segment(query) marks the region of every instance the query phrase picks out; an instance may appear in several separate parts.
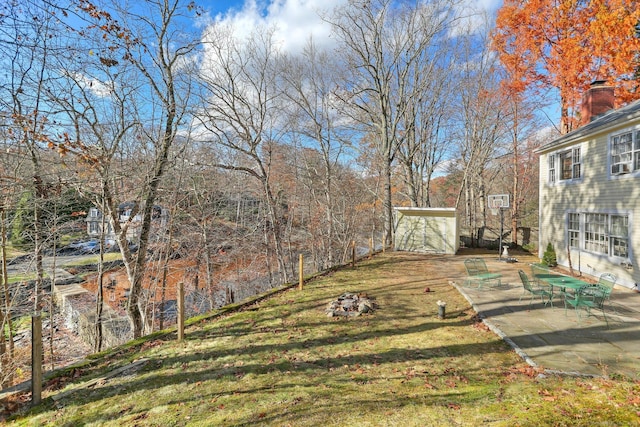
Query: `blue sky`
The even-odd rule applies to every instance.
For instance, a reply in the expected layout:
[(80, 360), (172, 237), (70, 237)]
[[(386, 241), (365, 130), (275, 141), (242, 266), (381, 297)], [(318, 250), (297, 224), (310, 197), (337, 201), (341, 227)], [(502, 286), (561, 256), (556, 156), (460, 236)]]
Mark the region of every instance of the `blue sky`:
[[(278, 30), (277, 34), (282, 44), (281, 48), (285, 51), (300, 51), (312, 35), (317, 46), (321, 47), (325, 43), (333, 43), (329, 37), (329, 27), (320, 17), (321, 12), (328, 12), (333, 8), (346, 2), (346, 0), (275, 0), (271, 1), (251, 0), (225, 0), (213, 1), (209, 0), (198, 3), (210, 11), (210, 18), (228, 24), (235, 29), (236, 35), (247, 35), (256, 25), (263, 24), (269, 26), (276, 26)], [(498, 10), (502, 5), (502, 0), (459, 0), (458, 6), (461, 16), (470, 16), (468, 21), (460, 21), (460, 25), (465, 25), (470, 21), (481, 27), (483, 14), (494, 19)], [(540, 113), (546, 126), (558, 125), (559, 120), (559, 107), (553, 103), (543, 109)]]
[[(275, 0), (271, 1), (249, 0), (220, 0), (216, 1), (200, 1), (199, 4), (209, 11), (211, 19), (224, 22), (232, 26), (238, 35), (247, 33), (257, 25), (261, 24), (278, 27), (278, 36), (284, 50), (298, 50), (306, 43), (311, 35), (319, 46), (325, 43), (330, 43), (328, 26), (320, 17), (320, 13), (327, 12), (339, 5), (345, 3), (345, 0)], [(464, 16), (473, 16), (478, 17), (481, 12), (493, 17), (503, 0), (462, 0), (458, 6)]]

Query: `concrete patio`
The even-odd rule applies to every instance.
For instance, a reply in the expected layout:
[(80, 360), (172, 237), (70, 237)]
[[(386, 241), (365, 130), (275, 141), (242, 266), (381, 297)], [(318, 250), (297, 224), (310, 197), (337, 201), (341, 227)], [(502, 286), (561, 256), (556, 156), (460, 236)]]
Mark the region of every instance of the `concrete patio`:
[[(530, 296), (526, 295), (519, 301), (524, 292), (518, 273), (519, 268), (531, 275), (529, 264), (538, 260), (531, 256), (520, 257), (516, 255), (518, 262), (508, 263), (498, 260), (498, 255), (471, 254), (463, 252), (455, 257), (463, 275), (450, 281), (463, 294), (491, 329), (513, 346), (515, 350), (531, 364), (549, 371), (576, 375), (609, 376), (622, 375), (640, 379), (640, 293), (616, 286), (606, 309), (608, 324), (599, 310), (593, 310), (591, 316), (587, 317), (585, 312), (580, 320), (572, 307), (566, 311), (561, 297), (554, 297), (554, 307), (544, 306), (538, 297), (530, 307)], [(490, 271), (503, 273), (502, 284), (498, 286), (484, 286), (480, 289), (470, 286), (464, 286), (464, 258), (479, 256), (484, 259)]]

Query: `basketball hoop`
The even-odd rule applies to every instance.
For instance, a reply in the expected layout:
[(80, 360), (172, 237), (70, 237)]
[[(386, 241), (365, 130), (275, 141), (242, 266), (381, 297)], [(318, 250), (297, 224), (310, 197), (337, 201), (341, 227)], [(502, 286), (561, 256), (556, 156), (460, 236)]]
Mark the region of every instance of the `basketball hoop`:
[[(498, 194), (496, 195), (488, 195), (487, 199), (489, 207), (493, 216), (500, 214), (500, 223), (499, 246), (498, 244), (499, 252), (499, 260), (502, 260), (502, 252), (499, 250), (502, 248), (503, 224), (504, 219), (503, 211), (509, 208), (509, 194)], [(505, 251), (506, 253), (506, 246)]]
[(503, 206), (503, 200), (498, 198), (495, 198), (490, 201), (489, 207), (492, 215), (497, 216), (500, 212), (500, 210)]
[(500, 213), (501, 209), (509, 207), (509, 194), (503, 195), (488, 195), (488, 206), (490, 210), (492, 215), (496, 216)]

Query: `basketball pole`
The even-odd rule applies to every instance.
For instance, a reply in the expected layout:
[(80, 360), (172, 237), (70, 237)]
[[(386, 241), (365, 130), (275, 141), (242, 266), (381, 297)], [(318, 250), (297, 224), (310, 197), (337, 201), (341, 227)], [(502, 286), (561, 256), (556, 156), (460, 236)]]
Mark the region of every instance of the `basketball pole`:
[(504, 210), (509, 208), (509, 194), (498, 194), (496, 195), (488, 195), (488, 204), (491, 210), (492, 215), (497, 215), (499, 210), (500, 219), (499, 244), (498, 250), (499, 256), (498, 260), (502, 262), (502, 249), (504, 229)]
[(502, 207), (499, 208), (500, 212), (500, 220), (501, 226), (500, 225), (499, 245), (499, 249), (498, 247), (499, 255), (499, 260), (502, 260), (502, 245), (503, 227), (504, 211)]

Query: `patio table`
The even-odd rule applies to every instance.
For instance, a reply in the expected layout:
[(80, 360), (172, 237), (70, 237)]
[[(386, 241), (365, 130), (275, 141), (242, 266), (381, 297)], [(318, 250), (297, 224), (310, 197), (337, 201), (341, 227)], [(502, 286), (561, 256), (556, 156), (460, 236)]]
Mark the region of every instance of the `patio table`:
[(538, 274), (534, 277), (540, 281), (547, 283), (551, 287), (552, 299), (553, 295), (554, 288), (559, 288), (561, 293), (565, 293), (567, 288), (571, 289), (575, 291), (586, 285), (590, 285), (588, 283), (573, 277), (556, 274), (546, 273)]

